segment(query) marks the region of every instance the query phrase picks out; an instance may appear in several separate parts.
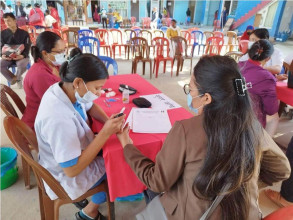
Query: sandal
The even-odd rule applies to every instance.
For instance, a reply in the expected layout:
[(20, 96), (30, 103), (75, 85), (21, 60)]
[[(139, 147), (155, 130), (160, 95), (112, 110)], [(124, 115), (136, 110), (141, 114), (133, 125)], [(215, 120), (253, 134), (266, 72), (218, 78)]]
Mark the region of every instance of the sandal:
[(86, 207), (88, 204), (89, 203), (87, 199), (83, 199), (85, 200), (82, 200), (78, 202), (72, 203), (80, 210)]
[[(93, 219), (96, 220), (104, 220), (108, 219), (99, 212), (98, 215)], [(76, 220), (88, 220), (80, 216), (80, 212), (78, 212), (75, 214)]]

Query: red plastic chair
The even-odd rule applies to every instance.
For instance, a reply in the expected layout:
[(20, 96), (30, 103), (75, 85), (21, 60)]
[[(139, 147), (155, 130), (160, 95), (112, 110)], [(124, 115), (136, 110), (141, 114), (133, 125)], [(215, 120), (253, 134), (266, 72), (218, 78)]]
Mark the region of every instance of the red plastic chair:
[(172, 19), (170, 18), (166, 18), (166, 23), (169, 28), (171, 25), (171, 23)]
[(45, 31), (49, 31), (54, 33), (61, 37), (62, 37), (62, 35), (61, 31), (57, 29), (47, 28), (46, 27)]
[(285, 207), (278, 210), (265, 217), (263, 220), (292, 220), (293, 218), (293, 206), (288, 206), (290, 207)]
[(146, 17), (144, 18), (142, 18), (142, 25), (143, 29), (150, 28), (150, 20), (151, 22), (150, 18)]
[(206, 49), (205, 54), (208, 55), (220, 55), (224, 42), (224, 39), (223, 38), (215, 37), (211, 37), (206, 40)]
[(214, 32), (214, 37), (217, 37), (225, 39), (224, 38), (224, 34), (222, 32), (218, 31), (214, 31), (213, 34)]
[(186, 30), (191, 33), (193, 31), (198, 30), (200, 29), (196, 27), (192, 27), (194, 28), (190, 28)]
[(108, 51), (110, 54), (111, 59), (112, 57), (112, 52), (111, 47), (109, 43), (109, 32), (105, 29), (98, 29), (94, 32), (97, 39), (98, 39), (100, 43), (100, 47), (104, 49), (104, 53), (105, 55), (105, 51), (106, 49), (106, 53), (108, 57)]
[(190, 42), (192, 42), (192, 38), (193, 38), (191, 34), (192, 33), (187, 30), (181, 30), (181, 36), (186, 39), (187, 43), (187, 50), (188, 48), (188, 47), (192, 47), (193, 45), (194, 44)]
[(124, 44), (123, 41), (123, 35), (121, 31), (117, 29), (110, 29), (110, 33), (111, 31), (113, 41), (112, 46), (113, 57), (115, 60), (115, 51), (116, 47), (119, 47), (119, 56), (121, 56), (121, 47), (124, 47), (125, 52), (125, 54), (128, 46), (129, 45)]
[(173, 59), (174, 58), (170, 57), (170, 49), (169, 40), (166, 38), (161, 37), (157, 37), (153, 39), (153, 44), (155, 48), (156, 54), (156, 58), (155, 56), (154, 61), (153, 74), (155, 70), (156, 67), (156, 78), (158, 77), (158, 73), (159, 67), (160, 62), (163, 61), (164, 63), (164, 74), (166, 71), (166, 63), (167, 61), (171, 61), (171, 77), (173, 74), (173, 63), (174, 65)]
[(36, 44), (36, 40), (38, 35), (36, 32), (36, 28), (34, 26), (30, 25), (27, 25), (23, 26), (19, 27), (19, 28), (28, 32), (30, 37), (30, 39), (32, 43), (32, 45), (35, 45)]
[(135, 26), (136, 24), (136, 17), (131, 17), (131, 26)]
[(245, 54), (247, 51), (248, 50), (248, 46), (249, 40), (240, 40), (239, 44), (241, 49), (240, 49), (243, 54)]

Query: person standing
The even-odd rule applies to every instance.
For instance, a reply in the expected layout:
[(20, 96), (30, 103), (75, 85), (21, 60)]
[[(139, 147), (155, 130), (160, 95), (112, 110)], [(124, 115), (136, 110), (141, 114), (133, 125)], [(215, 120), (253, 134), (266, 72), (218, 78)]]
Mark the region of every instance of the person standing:
[(103, 27), (104, 29), (106, 27), (107, 30), (107, 10), (103, 7), (105, 6), (102, 6), (102, 10), (100, 11)]
[(191, 17), (190, 19), (191, 12), (189, 8), (188, 8), (186, 12), (186, 16), (187, 16), (186, 20), (186, 24), (189, 25), (190, 23)]
[(99, 9), (97, 4), (95, 4), (94, 7), (93, 17), (94, 21), (100, 23), (100, 16), (98, 12), (99, 12)]
[(28, 18), (28, 14), (29, 15), (32, 8), (31, 4), (28, 4), (24, 9), (25, 12)]
[(157, 10), (156, 6), (155, 8), (154, 6), (152, 13), (151, 22), (151, 29), (157, 29), (157, 24), (159, 17)]
[(54, 8), (52, 4), (50, 4), (49, 3), (48, 8), (50, 12), (50, 15), (55, 19), (55, 23), (53, 23), (53, 28), (56, 29), (60, 29), (60, 19), (57, 9), (55, 7)]
[(113, 10), (110, 4), (108, 6), (108, 11), (107, 16), (108, 14), (109, 24), (110, 28), (113, 28)]
[[(45, 21), (44, 14), (40, 8), (40, 4), (39, 3), (35, 3), (34, 6), (34, 8), (30, 11), (29, 15), (30, 25), (36, 26), (34, 27), (37, 29), (43, 29), (45, 26)], [(39, 14), (39, 20), (38, 20), (31, 22), (31, 16), (32, 18), (33, 14), (37, 14), (35, 13)]]
[[(22, 88), (22, 74), (26, 71), (26, 67), (29, 62), (29, 52), (31, 45), (30, 36), (29, 38), (29, 33), (17, 27), (16, 19), (13, 13), (5, 13), (3, 17), (6, 25), (8, 29), (1, 31), (1, 73), (8, 81), (12, 85), (17, 82), (19, 87)], [(15, 56), (14, 58), (8, 57), (4, 54), (2, 54), (2, 49), (5, 44), (10, 45), (17, 45), (24, 44), (24, 49), (20, 54)], [(16, 76), (8, 68), (15, 63), (17, 67)]]
[(222, 29), (225, 25), (227, 20), (227, 11), (225, 6), (224, 5), (223, 10), (221, 16), (221, 27)]
[(15, 10), (15, 14), (17, 19), (21, 17), (23, 14), (24, 12), (25, 14), (24, 8), (21, 3), (20, 1), (16, 1)]

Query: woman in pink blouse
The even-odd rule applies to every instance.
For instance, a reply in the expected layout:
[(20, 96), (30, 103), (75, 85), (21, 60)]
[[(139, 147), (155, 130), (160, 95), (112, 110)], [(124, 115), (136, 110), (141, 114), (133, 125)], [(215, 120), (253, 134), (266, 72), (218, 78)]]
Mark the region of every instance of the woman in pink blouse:
[(60, 81), (59, 72), (59, 67), (65, 60), (65, 44), (63, 40), (56, 34), (52, 32), (46, 31), (40, 34), (37, 39), (36, 46), (31, 47), (31, 52), (35, 62), (32, 66), (28, 71), (23, 83), (26, 96), (26, 101), (27, 105), (22, 119), (26, 124), (32, 128), (34, 128), (34, 124), (37, 112), (43, 95), (49, 87), (55, 83)]

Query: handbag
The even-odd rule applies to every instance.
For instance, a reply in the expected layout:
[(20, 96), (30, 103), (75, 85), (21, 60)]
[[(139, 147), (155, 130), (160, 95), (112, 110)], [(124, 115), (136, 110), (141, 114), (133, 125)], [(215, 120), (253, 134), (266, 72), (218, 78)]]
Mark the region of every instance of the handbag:
[(168, 220), (166, 214), (162, 205), (159, 198), (161, 196), (156, 196), (147, 206), (144, 210), (136, 215), (136, 219), (139, 220)]
[(35, 9), (33, 9), (35, 13), (30, 16), (29, 18), (29, 22), (32, 23), (36, 23), (40, 21), (41, 21), (41, 16), (37, 13)]

